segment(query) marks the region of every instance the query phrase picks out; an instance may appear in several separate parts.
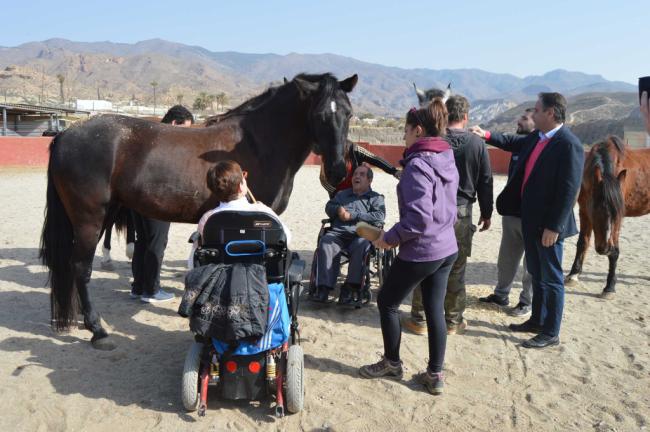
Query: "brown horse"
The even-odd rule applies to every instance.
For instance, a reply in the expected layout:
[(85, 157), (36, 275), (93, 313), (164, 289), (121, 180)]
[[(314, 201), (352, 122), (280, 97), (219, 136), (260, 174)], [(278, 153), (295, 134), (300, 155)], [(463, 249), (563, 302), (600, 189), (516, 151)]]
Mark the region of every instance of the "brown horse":
[(294, 176), (312, 150), (323, 158), (328, 179), (335, 184), (345, 176), (344, 154), (346, 150), (349, 119), (353, 110), (347, 95), (357, 84), (357, 75), (340, 82), (330, 74), (316, 75), (301, 74), (282, 86), (272, 88), (227, 113), (213, 126), (200, 129), (179, 128), (139, 119), (113, 115), (95, 117), (56, 136), (50, 148), (48, 171), (47, 203), (39, 256), (50, 271), (51, 301), (54, 328), (65, 329), (72, 323), (80, 306), (86, 328), (93, 333), (92, 346), (101, 349), (113, 349), (114, 345), (101, 325), (99, 316), (90, 299), (88, 287), (96, 245), (103, 229), (114, 219), (121, 226), (125, 208), (130, 208), (145, 216), (166, 221), (196, 223), (203, 213), (218, 204), (207, 186), (207, 171), (217, 160), (234, 159), (250, 172), (248, 183), (257, 198), (279, 213), (285, 210), (293, 185)]
[(594, 233), (595, 249), (598, 254), (607, 256), (609, 260), (609, 268), (606, 286), (601, 294), (601, 298), (612, 298), (615, 292), (617, 262), (619, 255), (619, 236), (624, 216), (633, 217), (650, 213), (650, 149), (640, 149), (634, 150), (624, 145), (621, 139), (615, 136), (610, 136), (606, 140), (594, 145), (586, 158), (582, 184), (578, 199), (579, 206), (580, 228), (576, 256), (571, 270), (566, 279), (566, 285), (576, 285), (581, 272), (592, 232)]

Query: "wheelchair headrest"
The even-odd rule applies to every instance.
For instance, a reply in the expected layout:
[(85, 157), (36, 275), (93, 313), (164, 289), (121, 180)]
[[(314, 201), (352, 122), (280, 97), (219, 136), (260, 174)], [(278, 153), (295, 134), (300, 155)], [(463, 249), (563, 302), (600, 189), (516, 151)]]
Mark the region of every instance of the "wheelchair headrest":
[(243, 241), (247, 240), (256, 241), (260, 241), (266, 247), (286, 247), (286, 235), (280, 222), (270, 215), (262, 212), (255, 212), (233, 211), (229, 210), (216, 213), (210, 216), (204, 225), (202, 242), (204, 246), (209, 245), (219, 245), (224, 246), (228, 243), (234, 241)]

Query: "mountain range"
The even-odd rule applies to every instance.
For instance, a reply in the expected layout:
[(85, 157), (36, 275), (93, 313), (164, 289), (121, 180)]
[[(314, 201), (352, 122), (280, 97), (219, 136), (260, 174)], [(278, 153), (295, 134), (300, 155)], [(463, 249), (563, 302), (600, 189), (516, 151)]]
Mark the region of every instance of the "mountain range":
[(273, 85), (302, 72), (316, 73), (331, 72), (341, 79), (355, 73), (359, 75), (359, 83), (350, 97), (356, 112), (399, 117), (416, 102), (413, 83), (421, 88), (444, 87), (451, 82), (453, 92), (467, 96), (475, 107), (484, 107), (474, 112), (476, 118), (487, 121), (523, 101), (533, 99), (539, 91), (558, 91), (568, 96), (585, 93), (634, 92), (636, 87), (625, 82), (609, 81), (599, 75), (557, 69), (538, 76), (517, 77), (509, 74), (487, 72), (479, 69), (407, 69), (370, 63), (334, 54), (250, 54), (234, 52), (213, 52), (201, 47), (154, 39), (131, 44), (107, 42), (76, 42), (63, 39), (51, 39), (44, 41), (27, 43), (14, 47), (0, 47), (0, 95), (33, 103), (38, 101), (54, 103), (60, 100), (60, 85), (57, 75), (63, 79), (64, 100), (103, 98), (118, 102), (137, 101), (150, 104), (153, 97), (152, 83), (156, 83), (158, 103), (170, 105), (180, 101), (189, 106), (200, 91), (210, 94), (225, 93), (231, 107)]

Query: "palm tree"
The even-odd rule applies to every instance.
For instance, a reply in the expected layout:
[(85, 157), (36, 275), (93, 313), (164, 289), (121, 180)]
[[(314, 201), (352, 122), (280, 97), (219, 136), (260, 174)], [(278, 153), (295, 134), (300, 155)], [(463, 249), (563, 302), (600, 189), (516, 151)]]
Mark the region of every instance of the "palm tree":
[(228, 102), (228, 98), (227, 96), (224, 92), (220, 92), (216, 97), (218, 108), (220, 104), (222, 111), (224, 107), (224, 105)]
[(63, 84), (65, 80), (65, 76), (61, 74), (57, 74), (56, 77), (59, 83), (60, 89), (60, 98), (61, 104), (64, 104), (65, 103), (64, 92), (64, 88)]
[(156, 87), (158, 86), (158, 82), (157, 81), (156, 81), (149, 82), (153, 89), (153, 99), (154, 107), (153, 114), (155, 117), (156, 107)]

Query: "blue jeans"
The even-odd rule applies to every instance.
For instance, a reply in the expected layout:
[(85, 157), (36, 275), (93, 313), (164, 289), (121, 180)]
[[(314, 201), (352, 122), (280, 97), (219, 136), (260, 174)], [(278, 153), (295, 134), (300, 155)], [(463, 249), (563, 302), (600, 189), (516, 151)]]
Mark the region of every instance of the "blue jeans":
[(524, 230), (525, 256), (528, 270), (532, 277), (532, 284), (533, 290), (531, 322), (542, 326), (542, 333), (548, 336), (554, 337), (559, 335), (564, 305), (564, 280), (562, 268), (563, 240), (559, 240), (553, 245), (547, 248), (541, 245), (541, 233)]

